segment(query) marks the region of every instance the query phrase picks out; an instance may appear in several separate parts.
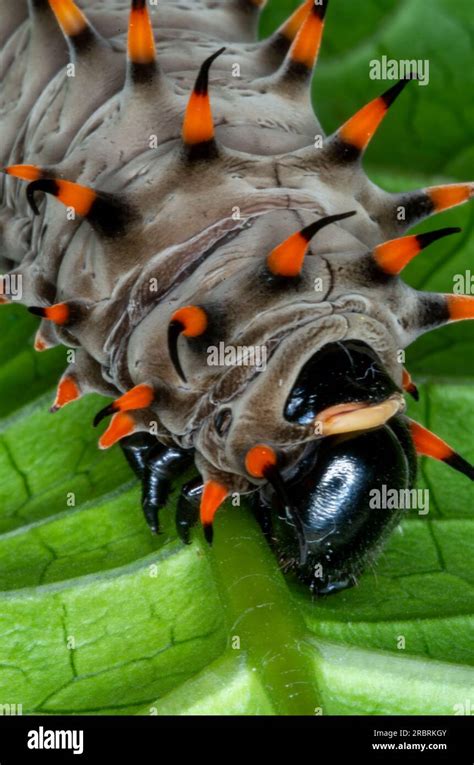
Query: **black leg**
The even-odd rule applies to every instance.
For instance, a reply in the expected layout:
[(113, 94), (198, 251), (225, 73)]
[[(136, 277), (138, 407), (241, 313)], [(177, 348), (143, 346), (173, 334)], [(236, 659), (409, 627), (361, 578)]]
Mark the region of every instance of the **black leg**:
[(286, 487), (277, 468), (272, 467), (266, 471), (265, 475), (274, 490), (274, 495), (276, 504), (279, 509), (279, 514), (284, 513), (287, 520), (294, 528), (298, 542), (299, 552), (299, 565), (304, 566), (306, 562), (308, 553), (307, 541), (303, 524), (299, 514), (292, 504), (287, 494)]
[(177, 532), (181, 540), (186, 544), (190, 544), (190, 531), (197, 523), (199, 519), (199, 511), (200, 501), (203, 490), (203, 484), (202, 479), (198, 477), (183, 485), (180, 496), (178, 500), (176, 516), (176, 526)]
[(138, 478), (142, 479), (145, 471), (147, 457), (152, 449), (156, 446), (157, 442), (156, 437), (144, 432), (141, 432), (121, 439), (120, 444), (121, 448), (128, 463)]
[(251, 495), (251, 508), (254, 515), (261, 528), (264, 535), (269, 543), (272, 543), (273, 531), (272, 513), (274, 512), (271, 504), (262, 495), (261, 491), (257, 490)]
[(165, 447), (155, 441), (155, 445), (146, 456), (144, 472), (142, 478), (142, 508), (148, 525), (153, 533), (159, 533), (158, 511), (165, 505), (171, 489), (172, 483), (171, 479), (175, 477), (192, 463), (191, 453), (178, 447)]

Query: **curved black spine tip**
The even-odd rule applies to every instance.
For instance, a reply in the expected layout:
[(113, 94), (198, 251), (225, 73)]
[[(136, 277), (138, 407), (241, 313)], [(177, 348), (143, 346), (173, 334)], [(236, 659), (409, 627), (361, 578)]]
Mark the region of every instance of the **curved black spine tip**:
[(277, 467), (273, 465), (267, 468), (264, 472), (264, 477), (271, 485), (275, 493), (277, 500), (284, 511), (288, 521), (294, 525), (298, 541), (299, 549), (299, 567), (306, 565), (308, 552), (306, 537), (301, 519), (297, 511), (291, 504), (289, 500), (283, 479)]
[(205, 539), (209, 545), (212, 545), (214, 533), (212, 524), (204, 524), (203, 526), (203, 530)]
[(467, 477), (472, 481), (474, 481), (474, 466), (472, 465), (466, 460), (457, 453), (453, 453), (453, 455), (443, 460), (444, 462), (457, 471), (463, 474)]
[(198, 95), (207, 95), (208, 89), (208, 81), (210, 68), (215, 59), (223, 53), (227, 49), (223, 47), (210, 56), (202, 63), (194, 87), (194, 93)]
[(115, 413), (115, 408), (113, 403), (108, 405), (99, 411), (95, 416), (93, 420), (93, 427), (97, 427), (100, 422), (107, 417)]
[(27, 310), (32, 314), (39, 317), (44, 318), (45, 316), (45, 309), (41, 307), (40, 307), (30, 306), (32, 307), (27, 307)]
[(132, 0), (132, 9), (135, 10), (143, 10), (146, 6), (146, 0)]
[(410, 81), (419, 79), (416, 72), (412, 72), (410, 75), (400, 80), (394, 85), (382, 94), (381, 97), (385, 104), (388, 109), (396, 99), (408, 84)]
[(418, 402), (420, 398), (420, 394), (418, 388), (415, 384), (412, 383), (409, 390), (407, 391), (416, 402)]
[(39, 211), (34, 196), (37, 191), (41, 191), (57, 197), (58, 189), (56, 181), (52, 179), (38, 179), (30, 182), (26, 188), (27, 202), (35, 215), (39, 215)]
[(435, 231), (427, 232), (417, 235), (417, 240), (420, 247), (424, 248), (428, 246), (432, 243), (444, 237), (457, 233), (461, 233), (462, 229), (459, 227), (447, 227)]
[(168, 349), (171, 360), (178, 375), (182, 380), (184, 382), (188, 382), (187, 381), (181, 366), (178, 353), (178, 338), (184, 329), (184, 325), (180, 321), (172, 320), (169, 325), (168, 330)]
[(312, 13), (318, 17), (321, 21), (324, 20), (327, 10), (329, 4), (329, 0), (314, 0), (312, 8)]
[(318, 220), (304, 228), (300, 233), (308, 242), (312, 239), (317, 232), (326, 226), (338, 221), (351, 217), (357, 214), (357, 211), (351, 211), (349, 212), (327, 216)]

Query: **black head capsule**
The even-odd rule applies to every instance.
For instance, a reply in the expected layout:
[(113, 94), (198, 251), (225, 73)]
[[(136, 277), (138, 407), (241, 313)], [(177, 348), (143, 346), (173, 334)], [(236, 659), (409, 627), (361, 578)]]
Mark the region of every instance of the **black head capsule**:
[[(315, 441), (310, 441), (302, 459), (282, 477), (282, 488), (274, 485), (274, 493), (266, 486), (261, 491), (262, 504), (273, 506), (271, 539), (283, 568), (293, 571), (315, 591), (325, 594), (353, 585), (368, 560), (372, 559), (400, 517), (401, 512), (381, 508), (374, 510), (370, 500), (389, 489), (402, 490), (409, 488), (415, 479), (416, 461), (412, 438), (404, 419), (398, 415), (404, 405), (400, 390), (385, 370), (378, 355), (366, 343), (351, 340), (327, 344), (310, 358), (299, 373), (285, 406), (284, 415), (288, 421), (302, 425), (322, 426), (322, 432), (315, 432)], [(281, 496), (292, 509), (292, 518), (281, 512)], [(303, 562), (300, 555), (302, 538), (306, 554)]]
[(369, 561), (374, 559), (402, 515), (404, 509), (387, 502), (387, 497), (410, 488), (415, 478), (416, 460), (413, 445), (408, 432), (401, 422), (393, 421), (388, 425), (372, 431), (328, 438), (314, 444), (291, 480), (287, 482), (286, 490), (294, 510), (298, 515), (306, 542), (307, 556), (303, 566), (299, 561), (300, 542), (291, 525), (277, 512), (272, 514), (272, 542), (283, 569), (295, 571), (299, 579), (308, 584), (316, 594), (329, 594), (353, 586)]

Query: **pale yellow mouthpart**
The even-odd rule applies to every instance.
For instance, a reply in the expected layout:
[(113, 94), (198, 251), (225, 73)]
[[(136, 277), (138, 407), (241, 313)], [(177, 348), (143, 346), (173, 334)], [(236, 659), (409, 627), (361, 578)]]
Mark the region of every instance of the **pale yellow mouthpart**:
[(395, 394), (387, 400), (378, 404), (372, 405), (361, 403), (341, 404), (327, 409), (320, 413), (316, 420), (315, 429), (318, 435), (327, 436), (371, 429), (382, 426), (390, 419), (405, 408), (405, 402), (403, 396), (399, 394)]

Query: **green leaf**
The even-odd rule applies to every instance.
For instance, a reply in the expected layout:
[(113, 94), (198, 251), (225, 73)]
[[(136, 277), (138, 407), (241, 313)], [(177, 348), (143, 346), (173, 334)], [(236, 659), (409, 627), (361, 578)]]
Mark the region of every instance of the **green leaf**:
[[(177, 542), (173, 526), (174, 500), (163, 516), (163, 535), (153, 540), (140, 516), (139, 492), (119, 454), (95, 452), (88, 424), (98, 404), (95, 396), (51, 416), (43, 396), (4, 423), (0, 439), (16, 457), (5, 470), (6, 500), (15, 506), (18, 470), (36, 492), (48, 483), (47, 501), (28, 499), (0, 537), (0, 578), (4, 590), (0, 623), (3, 651), (0, 686), (4, 695), (30, 712), (136, 712), (148, 714), (189, 713), (268, 714), (373, 712), (451, 713), (454, 705), (468, 698), (473, 679), (474, 575), (469, 563), (473, 550), (472, 489), (467, 481), (440, 464), (424, 464), (421, 487), (430, 487), (430, 510), (427, 517), (409, 513), (401, 531), (395, 534), (374, 572), (367, 572), (355, 589), (314, 603), (303, 588), (283, 576), (247, 509), (228, 507), (217, 519), (215, 545), (210, 552), (199, 533), (189, 548)], [(417, 416), (474, 460), (468, 420), (474, 395), (468, 387), (426, 386)], [(96, 480), (83, 485), (88, 470)], [(72, 494), (78, 498), (76, 506), (67, 506)]]
[[(36, 323), (20, 306), (1, 309), (0, 390), (0, 579), (2, 588), (0, 694), (5, 702), (22, 703), (24, 713), (249, 714), (452, 714), (471, 698), (474, 685), (474, 576), (471, 564), (474, 544), (473, 489), (469, 481), (444, 465), (423, 460), (418, 488), (429, 491), (429, 511), (425, 516), (410, 510), (375, 567), (366, 572), (355, 589), (314, 601), (300, 584), (281, 573), (248, 509), (229, 506), (217, 515), (214, 546), (210, 550), (198, 530), (189, 548), (178, 542), (173, 524), (177, 487), (162, 517), (162, 535), (150, 536), (139, 508), (140, 490), (117, 448), (98, 452), (91, 417), (105, 402), (92, 395), (51, 416), (48, 409), (54, 396), (53, 386), (65, 363), (61, 348), (37, 355), (31, 349)], [(323, 51), (314, 86), (314, 101), (326, 130), (331, 130), (386, 86), (368, 79), (368, 61), (380, 55), (430, 59), (432, 80), (428, 88), (412, 87), (392, 110), (367, 153), (366, 168), (375, 182), (392, 191), (473, 177), (474, 153), (467, 141), (473, 106), (465, 96), (473, 87), (471, 42), (474, 25), (469, 1), (431, 0), (429, 13), (423, 0), (366, 0), (363, 10), (351, 0), (331, 0)], [(467, 323), (433, 333), (412, 346), (408, 366), (423, 384), (421, 402), (411, 406), (411, 416), (427, 425), (473, 462), (472, 424), (474, 364), (472, 329)], [(470, 267), (468, 251), (473, 211), (466, 207), (441, 215), (439, 225), (464, 225), (464, 235), (436, 244), (406, 270), (408, 282), (420, 289), (451, 291), (453, 275)], [(298, 2), (270, 0), (261, 29), (272, 30)]]

